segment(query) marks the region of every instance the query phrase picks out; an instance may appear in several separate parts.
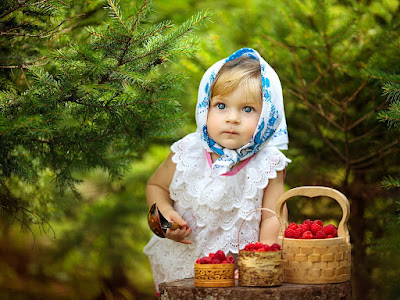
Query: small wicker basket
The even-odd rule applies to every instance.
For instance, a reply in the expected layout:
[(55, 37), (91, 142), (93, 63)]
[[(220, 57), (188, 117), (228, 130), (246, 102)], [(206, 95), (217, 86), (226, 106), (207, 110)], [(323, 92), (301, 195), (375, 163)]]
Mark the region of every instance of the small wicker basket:
[[(280, 219), (283, 214), (284, 205), (289, 198), (297, 196), (313, 197), (324, 196), (332, 198), (338, 202), (342, 209), (343, 215), (338, 227), (338, 237), (326, 239), (299, 239), (285, 238), (283, 235), (279, 237), (280, 241), (284, 241), (283, 250), (283, 259), (282, 263), (284, 271), (283, 276), (283, 281), (288, 283), (311, 284), (339, 283), (350, 280), (351, 272), (351, 249), (350, 238), (347, 226), (347, 222), (349, 217), (350, 207), (347, 198), (340, 192), (331, 188), (315, 186), (305, 186), (292, 189), (282, 194), (277, 203), (276, 210)], [(285, 225), (283, 225), (282, 231), (285, 231)]]
[[(239, 270), (239, 280), (238, 282), (239, 286), (250, 286), (259, 287), (278, 286), (282, 285), (283, 273), (282, 264), (282, 250), (276, 251), (259, 252), (251, 251), (239, 250), (238, 266)], [(256, 210), (265, 210), (273, 213), (278, 218), (281, 224), (281, 220), (274, 211), (264, 208), (260, 208)], [(246, 219), (245, 218), (239, 229), (238, 245), (240, 246), (239, 236), (240, 238), (241, 227)], [(246, 218), (254, 212), (253, 210)]]
[(197, 287), (230, 287), (235, 286), (234, 275), (235, 264), (231, 263), (227, 264), (199, 264), (195, 263), (195, 274), (194, 285)]

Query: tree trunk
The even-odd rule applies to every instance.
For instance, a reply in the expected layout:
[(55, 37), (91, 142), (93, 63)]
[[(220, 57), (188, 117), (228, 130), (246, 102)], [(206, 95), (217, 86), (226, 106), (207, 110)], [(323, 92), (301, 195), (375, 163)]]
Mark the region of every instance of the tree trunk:
[(285, 283), (281, 286), (277, 287), (241, 287), (237, 285), (237, 281), (235, 287), (216, 288), (203, 288), (194, 286), (194, 279), (184, 279), (161, 284), (160, 287), (161, 300), (203, 299), (214, 300), (233, 300), (256, 299), (270, 300), (274, 299), (289, 300), (311, 300), (315, 299), (336, 300), (352, 300), (352, 290), (350, 281), (342, 283), (332, 284), (317, 284), (313, 285), (293, 284)]
[(351, 212), (349, 220), (349, 224), (351, 236), (352, 252), (352, 283), (354, 287), (355, 295), (354, 294), (355, 299), (369, 300), (369, 290), (372, 286), (370, 280), (370, 272), (366, 255), (365, 233), (366, 229), (366, 225), (364, 215), (366, 206), (368, 205), (369, 199), (374, 197), (373, 192), (374, 188), (370, 184), (366, 184), (362, 175), (356, 173), (354, 180), (350, 186), (344, 187), (343, 191), (351, 201)]

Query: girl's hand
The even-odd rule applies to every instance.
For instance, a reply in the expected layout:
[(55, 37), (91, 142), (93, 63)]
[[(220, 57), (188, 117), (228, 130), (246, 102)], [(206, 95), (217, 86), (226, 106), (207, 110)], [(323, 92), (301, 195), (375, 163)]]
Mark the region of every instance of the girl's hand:
[(186, 244), (191, 244), (191, 241), (188, 239), (186, 239), (190, 234), (193, 230), (186, 225), (188, 225), (186, 221), (174, 210), (169, 210), (162, 214), (165, 216), (167, 220), (172, 221), (178, 223), (181, 227), (182, 228), (171, 230), (173, 229), (167, 229), (166, 236), (166, 238), (168, 238), (174, 241)]
[(186, 239), (190, 234), (192, 231), (192, 229), (187, 227), (188, 226), (185, 226), (178, 229), (173, 230), (169, 229), (167, 229), (166, 238), (168, 238), (174, 241), (179, 242), (185, 244), (191, 244), (191, 240), (187, 239)]

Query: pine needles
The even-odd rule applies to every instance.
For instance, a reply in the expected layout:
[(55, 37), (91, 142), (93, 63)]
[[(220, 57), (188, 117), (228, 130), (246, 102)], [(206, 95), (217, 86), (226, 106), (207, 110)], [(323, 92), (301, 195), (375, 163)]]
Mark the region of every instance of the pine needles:
[[(45, 171), (61, 194), (68, 188), (76, 194), (75, 185), (79, 180), (78, 173), (96, 168), (106, 169), (112, 177), (120, 177), (131, 161), (138, 157), (153, 139), (169, 136), (184, 118), (176, 99), (177, 91), (182, 89), (184, 75), (169, 73), (163, 66), (183, 55), (191, 55), (196, 49), (196, 40), (190, 34), (209, 17), (208, 11), (200, 12), (178, 27), (168, 20), (154, 24), (148, 22), (148, 16), (151, 12), (149, 1), (145, 0), (128, 17), (123, 14), (116, 1), (109, 0), (106, 9), (110, 15), (103, 25), (87, 28), (88, 36), (84, 43), (70, 45), (50, 52), (45, 66), (31, 65), (18, 66), (31, 77), (25, 89), (19, 89), (5, 83), (0, 94), (0, 175), (2, 179), (0, 186), (7, 187), (12, 191), (12, 185), (18, 182), (30, 182), (34, 187)], [(43, 1), (32, 3), (25, 1), (8, 6), (0, 18), (0, 28), (5, 28), (6, 20), (10, 25), (12, 10), (28, 12), (32, 18), (36, 18), (38, 22), (25, 21), (27, 27), (40, 23), (42, 27), (35, 29), (30, 35), (42, 36), (54, 32), (57, 26), (46, 26), (46, 18), (59, 11), (60, 1)], [(0, 211), (11, 214), (17, 219), (21, 210), (2, 205)], [(44, 197), (49, 202), (55, 201), (49, 193)], [(24, 199), (29, 193), (22, 193), (19, 198)], [(26, 33), (20, 38), (29, 38)]]

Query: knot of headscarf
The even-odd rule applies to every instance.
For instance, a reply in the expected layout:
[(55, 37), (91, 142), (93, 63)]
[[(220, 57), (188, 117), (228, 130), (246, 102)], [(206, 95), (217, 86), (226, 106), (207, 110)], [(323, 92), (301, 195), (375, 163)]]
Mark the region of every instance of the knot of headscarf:
[[(211, 176), (214, 177), (230, 171), (235, 164), (250, 157), (266, 146), (273, 146), (285, 151), (288, 147), (288, 134), (284, 110), (282, 90), (280, 81), (278, 76), (271, 66), (264, 60), (256, 50), (249, 48), (244, 48), (237, 51), (228, 57), (217, 62), (206, 71), (200, 83), (196, 111), (197, 132), (201, 134), (203, 146), (209, 152), (213, 152), (219, 155), (219, 158), (213, 163), (212, 167)], [(242, 56), (246, 56), (258, 60), (261, 68), (262, 92), (262, 108), (257, 127), (250, 141), (245, 145), (237, 149), (230, 149), (222, 147), (210, 138), (207, 131), (207, 116), (210, 102), (211, 88), (220, 69), (226, 62), (233, 60)]]

